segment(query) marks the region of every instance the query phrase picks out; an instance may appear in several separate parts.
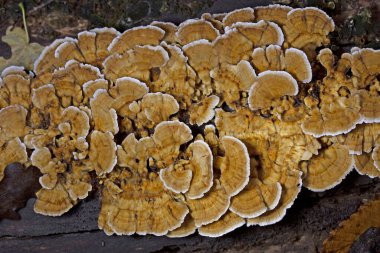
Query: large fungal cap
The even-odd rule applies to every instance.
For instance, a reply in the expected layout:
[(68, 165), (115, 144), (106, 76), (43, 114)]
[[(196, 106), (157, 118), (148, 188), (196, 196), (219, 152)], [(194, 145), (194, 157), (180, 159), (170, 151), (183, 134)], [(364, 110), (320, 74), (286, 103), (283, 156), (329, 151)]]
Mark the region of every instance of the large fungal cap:
[(369, 48), (363, 48), (365, 49), (354, 50), (350, 58), (351, 62), (351, 69), (352, 73), (357, 79), (357, 84), (359, 88), (364, 88), (376, 79), (376, 77), (380, 72), (380, 64), (378, 60), (380, 56), (380, 50), (376, 50)]
[(148, 120), (157, 123), (168, 120), (170, 116), (178, 112), (179, 108), (179, 104), (174, 97), (168, 94), (164, 94), (159, 92), (160, 93), (149, 93), (144, 96), (141, 101), (141, 109), (145, 114)]
[(195, 225), (194, 221), (190, 214), (188, 214), (183, 222), (180, 227), (171, 231), (167, 234), (168, 237), (173, 238), (185, 237), (195, 233), (195, 232), (197, 228)]
[(219, 103), (220, 100), (218, 96), (212, 95), (210, 96), (205, 98), (198, 103), (196, 104), (192, 104), (192, 105), (189, 109), (189, 123), (193, 125), (195, 125), (194, 124), (199, 126), (208, 122), (215, 117), (215, 108)]
[(221, 64), (218, 68), (214, 68), (210, 73), (211, 76), (214, 80), (215, 92), (220, 95), (221, 101), (226, 102), (227, 105), (232, 108), (236, 108), (240, 106), (245, 104), (244, 99), (246, 102), (247, 93), (251, 87), (257, 79), (256, 75), (254, 70), (248, 61), (242, 60), (236, 65), (225, 64)]
[[(268, 183), (271, 182), (276, 181), (280, 183), (282, 187), (281, 196), (279, 200), (278, 205), (272, 206), (273, 210), (268, 211), (258, 217), (254, 218), (247, 219), (247, 226), (256, 225), (263, 226), (273, 224), (281, 220), (286, 214), (286, 210), (292, 206), (300, 191), (302, 186), (302, 180), (301, 178), (302, 172), (298, 171), (288, 168), (281, 169), (278, 168), (271, 172), (273, 174), (264, 180)], [(276, 197), (274, 202), (279, 199)], [(273, 197), (273, 194), (269, 195)]]
[(263, 6), (259, 6), (254, 8), (256, 18), (257, 22), (259, 20), (273, 21), (273, 22), (282, 26), (286, 24), (288, 12), (289, 12), (293, 9), (291, 7), (282, 5), (275, 4), (273, 5)]
[(238, 9), (228, 13), (228, 14), (225, 15), (222, 21), (225, 27), (230, 26), (238, 22), (253, 22), (255, 18), (254, 10), (252, 8), (248, 7), (246, 8)]
[(125, 108), (131, 103), (136, 100), (140, 99), (148, 93), (149, 89), (146, 84), (134, 78), (128, 77), (123, 77), (116, 80), (115, 84), (109, 91), (109, 93), (114, 100), (112, 102), (112, 107), (117, 111), (119, 115), (122, 115)]
[(196, 199), (188, 199), (187, 203), (190, 209), (190, 213), (195, 222), (196, 228), (213, 222), (219, 220), (220, 217), (227, 211), (230, 204), (230, 198), (229, 196), (218, 180), (215, 180), (213, 186), (210, 191), (205, 194), (202, 198)]
[(282, 45), (284, 41), (284, 36), (282, 31), (280, 27), (275, 23), (262, 20), (256, 23), (250, 23), (238, 22), (231, 27), (236, 29), (253, 43), (254, 47), (258, 47), (270, 45)]
[(26, 146), (21, 142), (19, 138), (14, 138), (9, 140), (4, 144), (0, 146), (0, 180), (1, 182), (4, 176), (4, 171), (7, 166), (12, 163), (18, 162), (21, 163), (25, 163), (28, 161), (28, 157), (26, 149)]
[(348, 148), (342, 145), (338, 144), (333, 144), (325, 149), (321, 150), (319, 154), (313, 157), (309, 161), (304, 164), (306, 168), (302, 168), (305, 174), (305, 177), (303, 181), (305, 187), (313, 191), (322, 191), (330, 189), (339, 184), (345, 177), (353, 168), (354, 161), (351, 155), (350, 157)]
[(215, 50), (219, 58), (219, 63), (237, 64), (241, 59), (246, 60), (248, 59), (253, 47), (253, 43), (242, 34), (235, 28), (230, 29), (224, 34), (220, 36), (213, 42)]
[[(99, 220), (105, 224), (98, 224), (102, 227), (107, 224), (111, 231), (119, 235), (125, 234), (130, 235), (136, 233), (142, 235), (150, 234), (159, 235), (164, 235), (180, 226), (184, 220), (189, 211), (185, 203), (165, 189), (156, 175), (152, 174), (146, 179), (125, 171), (126, 173), (121, 172), (116, 178), (120, 183), (120, 187), (111, 182), (107, 184), (105, 191), (110, 191), (112, 196), (103, 195), (103, 202), (110, 203), (104, 207), (108, 212), (105, 217), (106, 221)], [(116, 187), (117, 191), (111, 189)]]
[(129, 50), (123, 54), (113, 54), (108, 57), (103, 63), (103, 71), (107, 79), (115, 82), (118, 78), (127, 76), (132, 77), (138, 79), (147, 83), (153, 79), (153, 69), (161, 67), (168, 61), (169, 57), (167, 51), (160, 46), (154, 46), (146, 45), (144, 46), (137, 46)]
[(185, 45), (194, 41), (200, 40), (201, 39), (205, 39), (212, 42), (215, 39), (219, 36), (219, 31), (212, 26), (212, 24), (204, 20), (198, 20), (192, 19), (194, 20), (188, 20), (180, 24), (177, 31), (176, 36), (178, 41), (181, 45)]
[(211, 150), (207, 143), (203, 141), (199, 140), (189, 145), (187, 151), (189, 156), (189, 160), (190, 164), (189, 166), (191, 170), (193, 175), (189, 189), (185, 196), (190, 199), (194, 199), (203, 197), (205, 193), (209, 191), (213, 184), (213, 158)]
[(94, 124), (94, 129), (105, 132), (109, 131), (110, 132), (116, 134), (119, 130), (117, 119), (117, 115), (116, 111), (112, 107), (114, 100), (108, 93), (105, 89), (98, 89), (94, 94), (93, 98), (90, 99), (91, 116)]
[(71, 105), (79, 106), (83, 100), (83, 95), (82, 86), (87, 82), (91, 80), (95, 80), (103, 77), (100, 72), (98, 68), (86, 64), (82, 64), (73, 60), (70, 60), (65, 64), (64, 68), (61, 68), (55, 71), (52, 76), (51, 82), (54, 86), (57, 95), (60, 99), (62, 107), (67, 107)]
[(372, 178), (375, 177), (380, 177), (380, 169), (378, 169), (375, 165), (375, 160), (373, 159), (377, 159), (377, 165), (379, 165), (378, 158), (379, 154), (375, 154), (379, 152), (377, 147), (377, 149), (375, 149), (371, 157), (371, 154), (364, 153), (364, 154), (359, 155), (355, 155), (353, 156), (354, 160), (354, 166), (357, 172), (362, 175), (366, 175)]
[(269, 108), (273, 100), (278, 99), (285, 95), (292, 96), (297, 95), (298, 91), (298, 86), (297, 82), (289, 73), (282, 71), (266, 71), (259, 74), (257, 79), (255, 83), (251, 86), (248, 99), (249, 107), (251, 110), (255, 110)]
[(5, 69), (2, 71), (0, 79), (0, 109), (8, 105), (14, 105), (16, 104), (24, 106), (25, 108), (29, 108), (31, 103), (30, 76), (26, 74), (23, 67), (16, 67), (12, 66)]
[(213, 47), (212, 43), (204, 39), (201, 39), (188, 44), (183, 47), (184, 54), (188, 57), (188, 61), (190, 65), (196, 72), (199, 77), (202, 81), (202, 82), (206, 84), (210, 84), (211, 82), (210, 74), (210, 70), (218, 66), (218, 57)]
[(233, 212), (227, 211), (227, 213), (222, 216), (219, 220), (207, 225), (201, 226), (203, 227), (198, 228), (199, 234), (203, 236), (214, 237), (218, 237), (228, 233), (244, 225), (245, 224), (245, 220)]
[(287, 13), (287, 22), (283, 28), (285, 33), (286, 41), (290, 46), (304, 50), (308, 56), (313, 56), (314, 49), (322, 45), (326, 45), (330, 42), (327, 35), (335, 29), (335, 25), (332, 19), (323, 11), (317, 8), (311, 7), (307, 7), (300, 9), (293, 9)]
[(377, 144), (380, 143), (380, 124), (373, 123), (369, 124), (363, 124), (357, 125), (355, 129), (351, 131), (347, 134), (343, 136), (343, 140), (340, 142), (344, 145), (349, 148), (349, 153), (359, 155), (363, 153), (370, 153)]
[(160, 28), (156, 26), (152, 26), (148, 25), (149, 26), (134, 27), (136, 28), (129, 29), (115, 38), (109, 46), (108, 49), (111, 54), (117, 53), (118, 54), (122, 54), (131, 49), (137, 46), (142, 45), (158, 45), (164, 36), (166, 32)]
[(221, 156), (217, 156), (215, 163), (217, 168), (221, 171), (220, 181), (221, 185), (226, 191), (229, 196), (233, 196), (237, 194), (248, 184), (250, 171), (250, 161), (248, 152), (246, 147), (243, 142), (236, 138), (231, 136), (225, 136), (220, 139), (220, 146), (225, 155)]
[(70, 210), (74, 206), (70, 198), (69, 194), (61, 183), (58, 183), (54, 188), (50, 190), (42, 188), (36, 194), (37, 199), (34, 206), (34, 210), (36, 213), (51, 216), (59, 216), (65, 213)]
[(103, 175), (112, 171), (117, 161), (116, 152), (116, 148), (117, 150), (116, 144), (113, 139), (113, 135), (109, 132), (105, 133), (95, 130), (91, 134), (90, 139), (90, 143), (89, 158), (92, 165), (98, 175)]
[(0, 110), (0, 146), (9, 140), (18, 137), (22, 137), (26, 135), (28, 130), (26, 125), (27, 111), (25, 108), (19, 105), (10, 105)]
[(254, 218), (259, 216), (265, 212), (274, 208), (277, 206), (281, 196), (281, 186), (279, 182), (264, 184), (259, 179), (251, 178), (248, 183), (246, 187), (238, 194), (231, 199), (231, 203), (230, 210), (235, 213), (241, 217), (246, 218)]

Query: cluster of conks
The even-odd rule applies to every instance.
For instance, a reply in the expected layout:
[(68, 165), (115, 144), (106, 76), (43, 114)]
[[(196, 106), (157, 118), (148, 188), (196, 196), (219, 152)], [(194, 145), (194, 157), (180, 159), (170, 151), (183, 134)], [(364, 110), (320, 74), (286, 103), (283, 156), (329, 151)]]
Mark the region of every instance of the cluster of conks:
[[(120, 235), (149, 234), (182, 237), (198, 231), (201, 235), (214, 237), (222, 235), (244, 225), (267, 225), (280, 221), (299, 194), (302, 185), (313, 191), (323, 191), (338, 185), (354, 167), (360, 173), (380, 177), (380, 89), (380, 51), (354, 48), (351, 53), (344, 53), (338, 61), (328, 48), (316, 52), (317, 47), (329, 47), (328, 34), (334, 30), (334, 22), (327, 14), (316, 8), (293, 9), (285, 6), (271, 5), (266, 7), (246, 8), (223, 14), (203, 14), (200, 19), (187, 20), (178, 26), (164, 22), (154, 22), (150, 25), (133, 28), (121, 33), (111, 28), (95, 29), (78, 34), (78, 39), (66, 38), (57, 40), (45, 49), (35, 64), (33, 76), (26, 73), (22, 67), (9, 67), (2, 72), (0, 84), (0, 177), (8, 164), (17, 162), (38, 167), (42, 174), (40, 181), (42, 188), (36, 193), (35, 212), (52, 216), (62, 215), (87, 196), (97, 180), (101, 193), (101, 209), (98, 226), (107, 233)], [(313, 68), (319, 64), (326, 68), (326, 76), (321, 80), (312, 79)]]

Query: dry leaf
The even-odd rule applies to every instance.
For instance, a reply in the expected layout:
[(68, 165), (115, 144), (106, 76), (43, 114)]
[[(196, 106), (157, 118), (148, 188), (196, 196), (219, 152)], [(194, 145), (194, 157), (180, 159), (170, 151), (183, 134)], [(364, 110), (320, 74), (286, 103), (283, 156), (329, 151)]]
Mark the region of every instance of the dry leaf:
[(40, 54), (44, 47), (37, 43), (28, 43), (24, 30), (18, 27), (11, 29), (13, 27), (7, 27), (6, 35), (2, 36), (1, 40), (6, 43), (11, 47), (11, 51), (12, 53), (11, 58), (7, 59), (0, 57), (0, 72), (7, 67), (13, 65), (19, 66), (23, 66), (28, 69), (33, 69), (33, 64), (34, 62)]

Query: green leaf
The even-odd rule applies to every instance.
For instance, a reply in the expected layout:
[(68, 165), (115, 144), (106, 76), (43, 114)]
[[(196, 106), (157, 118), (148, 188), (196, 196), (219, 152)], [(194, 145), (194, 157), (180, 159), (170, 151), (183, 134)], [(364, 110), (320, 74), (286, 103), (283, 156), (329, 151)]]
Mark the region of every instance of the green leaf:
[(23, 66), (27, 69), (33, 69), (33, 64), (40, 54), (44, 47), (37, 43), (28, 43), (27, 38), (25, 35), (25, 31), (21, 28), (17, 27), (12, 30), (11, 31), (11, 27), (8, 27), (5, 35), (0, 39), (4, 42), (8, 44), (11, 48), (12, 55), (11, 58), (7, 59), (0, 57), (0, 72), (7, 67), (13, 65), (19, 66)]

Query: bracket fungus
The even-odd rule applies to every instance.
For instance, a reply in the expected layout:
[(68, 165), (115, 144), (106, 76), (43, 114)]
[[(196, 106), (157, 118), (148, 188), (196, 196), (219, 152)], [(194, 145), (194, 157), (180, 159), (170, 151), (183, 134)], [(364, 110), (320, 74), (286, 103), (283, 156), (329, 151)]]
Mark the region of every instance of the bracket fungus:
[[(336, 59), (329, 47), (329, 33), (334, 30), (334, 22), (324, 11), (314, 8), (294, 8), (278, 5), (245, 8), (222, 14), (203, 14), (200, 19), (187, 20), (178, 25), (154, 20), (150, 25), (132, 28), (121, 33), (112, 28), (98, 28), (79, 33), (77, 38), (58, 39), (44, 49), (34, 65), (34, 77), (22, 67), (8, 67), (0, 75), (0, 182), (7, 164), (17, 162), (36, 166), (42, 174), (34, 210), (42, 215), (58, 216), (67, 212), (94, 189), (100, 189), (101, 203), (98, 225), (108, 235), (150, 234), (182, 237), (197, 232), (202, 236), (218, 237), (244, 225), (268, 225), (280, 221), (294, 202), (303, 186), (314, 191), (324, 191), (340, 183), (354, 166), (359, 173), (374, 177), (380, 177), (379, 50), (354, 48)], [(320, 65), (327, 71), (323, 76)]]

